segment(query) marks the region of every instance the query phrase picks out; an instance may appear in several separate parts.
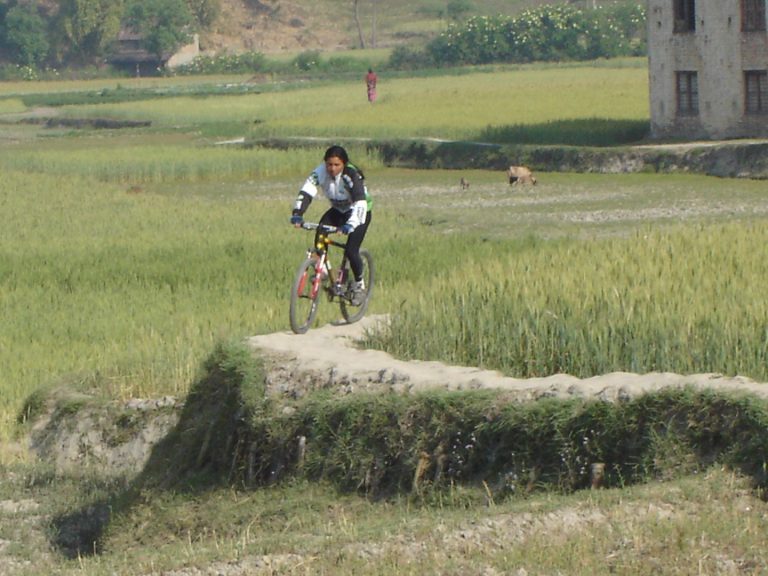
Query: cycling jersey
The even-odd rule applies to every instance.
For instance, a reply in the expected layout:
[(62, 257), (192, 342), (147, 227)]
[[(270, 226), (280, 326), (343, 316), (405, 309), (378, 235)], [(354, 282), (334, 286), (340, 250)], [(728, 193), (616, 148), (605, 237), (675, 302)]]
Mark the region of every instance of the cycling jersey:
[(349, 162), (335, 179), (328, 174), (325, 164), (322, 163), (314, 169), (301, 188), (292, 213), (303, 215), (312, 200), (321, 190), (330, 202), (334, 209), (344, 214), (350, 213), (347, 222), (353, 229), (366, 221), (366, 215), (372, 208), (372, 199), (368, 193), (362, 172)]

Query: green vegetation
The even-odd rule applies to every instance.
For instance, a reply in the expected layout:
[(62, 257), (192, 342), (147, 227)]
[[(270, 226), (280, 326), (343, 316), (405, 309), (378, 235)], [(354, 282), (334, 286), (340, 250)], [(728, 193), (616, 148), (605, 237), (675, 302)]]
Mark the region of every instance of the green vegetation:
[[(208, 98), (196, 97), (182, 78), (177, 87), (170, 78), (149, 91), (141, 81), (120, 83), (122, 88), (108, 91), (99, 106), (93, 103), (100, 98), (95, 92), (81, 93), (81, 105), (74, 94), (48, 98), (30, 94), (21, 96), (32, 104), (73, 103), (61, 108), (61, 115), (70, 118), (107, 118), (151, 121), (153, 130), (193, 131), (202, 129), (206, 136), (230, 136), (236, 133), (250, 139), (299, 136), (377, 139), (426, 137), (479, 141), (488, 133), (497, 141), (506, 137), (506, 127), (536, 126), (536, 132), (554, 132), (549, 122), (582, 122), (581, 142), (589, 141), (591, 133), (595, 144), (607, 144), (612, 136), (606, 134), (605, 124), (617, 126), (614, 141), (625, 142), (626, 124), (648, 123), (647, 70), (642, 59), (616, 61), (611, 65), (536, 65), (499, 70), (482, 70), (456, 75), (382, 79), (379, 102), (371, 107), (360, 89), (359, 79), (329, 83), (323, 80), (295, 85), (259, 85), (260, 93), (244, 93), (242, 80), (226, 89), (216, 83), (206, 83), (204, 90)], [(145, 99), (133, 99), (133, 85)], [(209, 96), (231, 94), (225, 99), (213, 99)], [(512, 128), (509, 136), (512, 142), (518, 133)], [(565, 103), (559, 96), (563, 93), (571, 95)], [(152, 94), (164, 89), (162, 99)], [(558, 118), (552, 118), (552, 109), (558, 109)]]
[[(113, 397), (184, 394), (195, 365), (216, 340), (286, 327), (286, 288), (307, 239), (280, 224), (306, 170), (318, 160), (324, 147), (281, 150), (212, 145), (207, 135), (297, 134), (300, 129), (329, 141), (343, 118), (347, 137), (385, 138), (395, 132), (469, 138), (490, 126), (502, 127), (509, 115), (497, 105), (505, 98), (510, 110), (527, 106), (529, 127), (572, 117), (644, 118), (646, 97), (614, 107), (610, 97), (596, 103), (590, 92), (599, 83), (602, 95), (640, 92), (647, 78), (643, 69), (632, 67), (542, 67), (430, 79), (393, 80), (375, 110), (364, 100), (339, 99), (351, 86), (314, 86), (272, 94), (214, 95), (203, 81), (206, 98), (194, 98), (192, 83), (178, 84), (190, 95), (121, 102), (65, 106), (61, 112), (72, 118), (151, 119), (151, 128), (81, 132), (39, 128), (4, 148), (0, 158), (4, 215), (0, 266), (6, 322), (2, 337), (4, 435), (26, 393), (67, 373), (99, 372)], [(611, 240), (520, 244), (520, 238), (626, 233), (680, 212), (680, 205), (700, 221), (748, 214), (762, 194), (757, 184), (696, 177), (548, 175), (533, 205), (522, 195), (510, 195), (502, 173), (468, 173), (476, 200), (445, 201), (445, 190), (456, 190), (457, 175), (450, 172), (417, 173), (384, 168), (374, 150), (350, 141), (353, 158), (366, 168), (377, 196), (377, 224), (369, 242), (382, 268), (382, 286), (372, 310), (396, 313), (404, 348), (413, 334), (406, 322), (448, 322), (454, 343), (424, 340), (412, 348), (431, 357), (502, 367), (524, 375), (565, 368), (582, 374), (611, 367), (738, 372), (760, 377), (760, 299), (753, 295), (764, 280), (765, 266), (750, 263), (746, 228), (727, 227)], [(421, 309), (426, 299), (445, 306), (475, 291), (483, 302), (490, 298), (509, 317), (453, 332), (456, 317)], [(510, 357), (491, 361), (497, 329), (503, 338), (523, 330), (530, 344), (517, 348), (520, 365), (512, 369)], [(566, 85), (574, 96), (560, 118), (548, 117), (545, 95), (561, 92)], [(448, 254), (471, 262), (457, 278), (440, 283)], [(633, 324), (622, 325), (616, 351), (599, 343), (631, 308)], [(687, 333), (699, 338), (696, 358), (680, 359)], [(699, 279), (694, 297), (683, 303), (687, 269)], [(552, 358), (557, 345), (573, 346), (569, 358)], [(681, 253), (699, 256), (683, 268), (674, 257)], [(743, 275), (739, 284), (720, 273), (724, 268)], [(663, 261), (653, 257), (667, 243), (672, 255)], [(737, 255), (716, 248), (729, 237), (728, 248), (742, 247)], [(575, 258), (585, 262), (580, 270), (562, 263)], [(713, 313), (707, 301), (728, 302)], [(18, 98), (6, 101), (10, 111), (18, 112)], [(327, 101), (341, 102), (331, 113), (322, 104)], [(650, 348), (638, 344), (667, 334)], [(505, 96), (505, 84), (517, 83), (518, 89)], [(617, 265), (593, 269), (602, 258)], [(653, 321), (664, 307), (664, 326)], [(465, 318), (487, 318), (480, 309)], [(537, 320), (542, 333), (527, 332)], [(598, 221), (584, 223), (597, 209)], [(464, 302), (468, 312), (480, 303)], [(741, 341), (750, 333), (751, 348)]]
[(668, 371), (682, 373), (719, 372), (749, 376), (760, 381), (768, 381), (768, 307), (760, 295), (764, 282), (768, 280), (768, 268), (753, 247), (767, 240), (762, 221), (753, 225), (737, 224), (668, 230), (641, 229), (628, 238), (538, 243), (490, 260), (476, 259), (442, 273), (416, 298), (406, 300), (385, 334), (374, 335), (370, 344), (400, 357), (440, 359), (450, 363), (498, 369), (517, 377), (543, 376), (562, 372), (584, 377), (615, 371), (647, 372)]
[(381, 57), (362, 63), (359, 55), (338, 55), (324, 60), (319, 52), (312, 50), (293, 56), (288, 63), (281, 58), (268, 59), (260, 52), (231, 54), (225, 49), (173, 71), (160, 69), (164, 60), (197, 33), (204, 45), (223, 33), (238, 36), (242, 23), (228, 22), (227, 0), (122, 0), (114, 2), (99, 0), (63, 0), (55, 11), (42, 4), (11, 0), (0, 4), (0, 47), (5, 55), (0, 58), (0, 78), (29, 80), (63, 74), (109, 76), (130, 76), (134, 67), (123, 64), (105, 65), (116, 52), (120, 30), (130, 30), (139, 36), (140, 47), (157, 60), (141, 64), (142, 74), (269, 73), (322, 72), (329, 75), (358, 72), (373, 61), (380, 69), (399, 70), (501, 62), (526, 62), (607, 58), (645, 54), (645, 8), (634, 0), (617, 0), (596, 8), (559, 1), (517, 0), (510, 2), (473, 2), (469, 0), (406, 2), (399, 0), (380, 6), (376, 2), (365, 3), (324, 0), (305, 7), (301, 1), (287, 10), (302, 8), (301, 17), (291, 18), (274, 2), (237, 4), (234, 14), (245, 12), (260, 26), (285, 30), (286, 35), (300, 34), (312, 36), (317, 28), (334, 30), (339, 42), (353, 50), (376, 51), (378, 44), (396, 47)]
[[(64, 0), (58, 3), (55, 10), (36, 2), (28, 3), (11, 0), (0, 5), (0, 47), (7, 50), (12, 64), (25, 67), (33, 76), (37, 70), (50, 66), (78, 66), (95, 63), (109, 55), (122, 27), (129, 27), (143, 36), (144, 48), (157, 55), (174, 51), (189, 39), (189, 29), (200, 30), (211, 27), (220, 7), (220, 0), (125, 0), (113, 1), (91, 0), (86, 1)], [(13, 75), (13, 68), (7, 65), (2, 72), (3, 77)]]
[[(692, 560), (711, 574), (734, 561), (758, 574), (766, 569), (763, 557), (766, 405), (753, 398), (676, 390), (618, 404), (544, 401), (522, 407), (496, 392), (334, 397), (327, 393), (280, 401), (263, 397), (263, 367), (240, 344), (245, 336), (287, 329), (287, 289), (309, 239), (286, 224), (297, 187), (331, 141), (344, 143), (366, 172), (376, 201), (376, 221), (366, 245), (375, 255), (380, 278), (371, 312), (391, 314), (393, 329), (368, 340), (407, 356), (492, 366), (520, 375), (542, 375), (561, 370), (584, 376), (610, 370), (707, 371), (765, 378), (768, 312), (761, 294), (768, 272), (755, 247), (765, 245), (765, 183), (689, 175), (540, 173), (537, 188), (510, 187), (501, 171), (412, 170), (390, 167), (364, 138), (517, 139), (569, 125), (596, 133), (584, 143), (611, 143), (604, 126), (630, 130), (647, 121), (646, 70), (635, 61), (475, 70), (444, 76), (388, 79), (375, 106), (367, 104), (358, 80), (331, 85), (319, 80), (252, 93), (227, 93), (217, 80), (179, 78), (127, 83), (99, 104), (94, 92), (114, 88), (104, 81), (56, 85), (56, 95), (40, 95), (52, 85), (3, 85), (0, 112), (15, 115), (0, 127), (0, 201), (5, 219), (0, 234), (0, 365), (0, 439), (9, 446), (17, 419), (26, 420), (43, 411), (47, 389), (75, 388), (62, 410), (79, 412), (91, 398), (186, 397), (182, 422), (157, 449), (142, 476), (135, 480), (61, 476), (42, 465), (11, 465), (10, 447), (0, 454), (8, 480), (0, 485), (0, 499), (14, 503), (0, 509), (0, 539), (15, 543), (9, 555), (32, 560), (28, 573), (139, 574), (212, 566), (226, 574), (228, 561), (256, 573), (266, 566), (290, 573), (410, 573), (456, 573), (524, 567), (531, 572), (647, 573), (662, 565), (684, 573)], [(9, 123), (45, 98), (59, 106), (54, 119), (150, 121), (150, 126), (120, 129)], [(588, 465), (606, 463), (608, 490), (567, 494), (588, 484)], [(262, 147), (273, 136), (318, 138), (313, 147)], [(25, 517), (21, 505), (42, 502), (46, 539)], [(299, 468), (298, 439), (303, 435), (309, 447)], [(335, 320), (335, 311), (325, 306), (318, 321)], [(215, 144), (243, 136), (245, 146)], [(471, 181), (470, 192), (458, 187), (461, 176)], [(643, 488), (635, 482), (667, 481)]]
[(639, 3), (618, 3), (587, 9), (569, 5), (546, 4), (527, 10), (516, 16), (475, 16), (462, 23), (451, 24), (446, 31), (428, 43), (421, 53), (401, 47), (393, 53), (390, 63), (395, 68), (400, 63), (412, 67), (417, 62), (421, 67), (430, 65), (447, 66), (503, 62), (564, 61), (644, 55), (646, 50), (646, 20), (645, 7)]
[(248, 180), (298, 172), (316, 160), (317, 150), (300, 151), (289, 153), (274, 150), (232, 149), (191, 146), (188, 139), (146, 136), (121, 139), (108, 145), (98, 140), (83, 140), (77, 148), (66, 147), (60, 142), (48, 147), (24, 147), (0, 161), (6, 170), (11, 171), (47, 173), (52, 175), (90, 178), (104, 183), (145, 185), (161, 183), (174, 183), (178, 185), (198, 182)]
[[(681, 390), (652, 394), (624, 403), (545, 400), (522, 405), (506, 400), (501, 392), (430, 392), (412, 395), (358, 394), (342, 397), (324, 391), (296, 401), (265, 398), (262, 364), (241, 344), (220, 344), (206, 361), (174, 430), (158, 445), (141, 475), (129, 484), (88, 484), (79, 491), (92, 495), (54, 518), (54, 544), (88, 575), (108, 567), (140, 574), (146, 564), (172, 569), (214, 561), (247, 562), (305, 562), (310, 555), (314, 572), (358, 573), (360, 559), (354, 550), (369, 550), (390, 567), (401, 567), (409, 573), (424, 561), (406, 554), (412, 541), (432, 557), (426, 573), (443, 573), (435, 567), (476, 562), (508, 567), (512, 553), (515, 565), (560, 566), (558, 555), (542, 555), (543, 546), (553, 547), (542, 532), (557, 534), (561, 546), (581, 545), (579, 531), (561, 533), (547, 523), (585, 525), (592, 534), (580, 562), (600, 573), (613, 573), (603, 551), (625, 538), (617, 563), (640, 568), (654, 562), (643, 558), (643, 536), (659, 518), (658, 534), (684, 534), (679, 550), (657, 551), (669, 566), (683, 566), (698, 549), (701, 533), (691, 515), (709, 517), (713, 502), (740, 500), (738, 516), (728, 512), (706, 529), (709, 553), (713, 547), (744, 546), (740, 554), (762, 567), (765, 562), (753, 546), (759, 530), (740, 530), (737, 545), (727, 529), (745, 515), (763, 527), (765, 514), (748, 514), (760, 502), (746, 491), (764, 488), (768, 406), (751, 398)], [(592, 483), (591, 464), (605, 464), (601, 486), (610, 490), (563, 497)], [(653, 491), (633, 487), (637, 481), (664, 480)], [(139, 566), (128, 569), (141, 541)], [(509, 520), (520, 513), (528, 516), (521, 526)], [(698, 501), (696, 494), (715, 494), (719, 496)], [(616, 535), (604, 527), (627, 527)], [(696, 512), (685, 514), (688, 499)], [(341, 546), (330, 554), (329, 541)]]
[[(123, 16), (126, 25), (142, 35), (142, 46), (151, 53), (159, 57), (164, 54), (172, 53), (179, 47), (190, 41), (190, 29), (196, 29), (199, 23), (193, 21), (193, 15), (190, 9), (191, 2), (187, 0), (131, 0), (126, 3), (126, 10)], [(208, 4), (219, 4), (215, 1)]]
[(34, 4), (18, 4), (9, 9), (4, 16), (4, 25), (0, 32), (5, 31), (0, 37), (21, 66), (34, 67), (44, 60), (49, 49), (49, 44), (46, 36), (45, 23), (36, 11)]
[[(586, 10), (570, 5), (547, 4), (529, 9), (514, 17), (509, 15), (475, 15), (460, 23), (458, 12), (472, 12), (467, 6), (455, 3), (447, 7), (453, 14), (449, 28), (424, 45), (399, 44), (376, 68), (388, 71), (503, 63), (578, 61), (645, 55), (646, 18), (644, 5), (638, 3), (624, 2)], [(287, 63), (265, 57), (259, 53), (203, 57), (169, 72), (173, 74), (189, 74), (234, 72), (268, 73), (315, 72), (335, 75), (363, 71), (371, 64), (354, 55), (325, 57), (318, 51), (306, 51), (294, 57)]]
[[(204, 493), (154, 492), (137, 502), (130, 514), (114, 519), (105, 553), (61, 562), (21, 513), (14, 514), (14, 530), (3, 530), (3, 538), (15, 534), (14, 556), (36, 567), (26, 573), (101, 575), (115, 573), (132, 576), (154, 573), (192, 573), (210, 569), (222, 574), (350, 574), (403, 575), (466, 573), (492, 569), (501, 573), (524, 569), (529, 573), (596, 574), (645, 574), (662, 570), (680, 573), (726, 573), (730, 566), (742, 566), (742, 573), (757, 574), (768, 570), (763, 550), (767, 521), (762, 500), (750, 497), (750, 480), (716, 466), (704, 473), (656, 483), (599, 491), (580, 491), (570, 495), (535, 492), (524, 498), (482, 503), (482, 492), (455, 487), (432, 505), (418, 506), (406, 498), (375, 502), (324, 484), (297, 482), (244, 492), (215, 487)], [(108, 494), (118, 488), (114, 483), (87, 477), (69, 478), (38, 471), (17, 471), (0, 485), (0, 497), (7, 498), (19, 493), (38, 502), (37, 512), (59, 513), (62, 529), (77, 521), (84, 525), (95, 514), (67, 515), (68, 510), (94, 502), (82, 495)]]
[(609, 120), (602, 117), (576, 120), (554, 121), (533, 125), (521, 124), (487, 128), (480, 136), (480, 141), (487, 142), (548, 145), (557, 144), (569, 146), (614, 146), (618, 144), (639, 142), (649, 134), (649, 124), (647, 120)]
[(545, 400), (523, 404), (510, 401), (502, 391), (428, 392), (401, 394), (359, 393), (343, 396), (334, 391), (317, 392), (295, 401), (264, 396), (263, 370), (243, 346), (216, 349), (191, 392), (176, 430), (156, 451), (137, 484), (137, 490), (158, 486), (185, 489), (195, 486), (222, 483), (252, 487), (266, 485), (296, 476), (331, 483), (345, 492), (357, 491), (376, 498), (406, 493), (426, 497), (434, 490), (454, 484), (487, 485), (492, 497), (503, 498), (539, 487), (556, 487), (565, 493), (591, 485), (590, 463), (605, 463), (604, 486), (623, 486), (670, 474), (669, 464), (685, 465), (684, 473), (698, 472), (713, 462), (732, 467), (762, 483), (768, 439), (761, 432), (768, 424), (768, 405), (753, 398), (687, 390), (664, 391), (621, 403)]

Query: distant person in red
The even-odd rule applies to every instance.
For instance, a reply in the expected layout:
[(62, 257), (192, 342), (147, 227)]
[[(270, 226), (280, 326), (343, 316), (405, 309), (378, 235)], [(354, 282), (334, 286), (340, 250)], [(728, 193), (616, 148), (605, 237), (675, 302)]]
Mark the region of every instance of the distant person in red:
[(376, 99), (377, 76), (370, 67), (367, 74), (365, 78), (366, 80), (368, 100), (370, 103), (374, 103)]

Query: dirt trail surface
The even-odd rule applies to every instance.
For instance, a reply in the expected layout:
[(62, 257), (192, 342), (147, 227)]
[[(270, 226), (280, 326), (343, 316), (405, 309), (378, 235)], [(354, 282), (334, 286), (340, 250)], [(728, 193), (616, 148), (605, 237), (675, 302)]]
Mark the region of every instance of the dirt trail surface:
[(487, 389), (502, 389), (523, 402), (546, 397), (567, 398), (571, 397), (592, 398), (607, 401), (628, 400), (641, 394), (665, 388), (690, 386), (721, 391), (747, 392), (764, 398), (768, 396), (768, 386), (740, 376), (726, 377), (720, 374), (704, 374), (684, 375), (669, 373), (640, 374), (616, 372), (584, 379), (565, 374), (560, 374), (540, 378), (520, 379), (503, 376), (499, 372), (444, 364), (432, 361), (401, 361), (382, 351), (360, 349), (357, 343), (368, 331), (388, 321), (386, 316), (372, 316), (352, 325), (331, 324), (316, 328), (303, 335), (284, 332), (255, 336), (249, 339), (249, 343), (265, 355), (268, 371), (268, 386), (273, 393), (299, 395), (312, 389), (331, 388), (343, 393), (374, 391), (415, 392), (432, 388), (456, 390)]

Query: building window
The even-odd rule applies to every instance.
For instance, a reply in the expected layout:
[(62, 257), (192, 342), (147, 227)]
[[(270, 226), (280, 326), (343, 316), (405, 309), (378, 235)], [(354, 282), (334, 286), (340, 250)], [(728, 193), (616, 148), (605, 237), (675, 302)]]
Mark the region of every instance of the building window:
[(698, 82), (697, 72), (684, 71), (684, 72), (676, 72), (677, 103), (677, 112), (679, 116), (694, 116), (699, 114), (699, 105)]
[(673, 0), (674, 6), (674, 32), (690, 32), (695, 30), (695, 0)]
[(745, 71), (745, 110), (747, 114), (768, 114), (768, 71), (764, 70), (757, 71)]
[(766, 31), (766, 0), (741, 0), (742, 20), (742, 31)]

